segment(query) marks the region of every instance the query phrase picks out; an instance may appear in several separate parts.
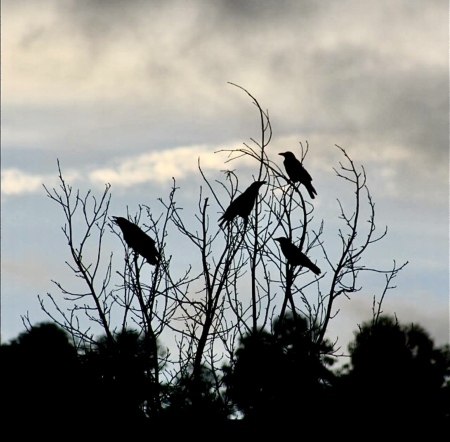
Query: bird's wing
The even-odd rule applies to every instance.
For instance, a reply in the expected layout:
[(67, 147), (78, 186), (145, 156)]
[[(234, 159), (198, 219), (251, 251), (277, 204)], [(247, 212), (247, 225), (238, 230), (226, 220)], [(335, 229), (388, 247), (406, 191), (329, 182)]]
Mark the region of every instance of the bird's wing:
[(321, 271), (306, 255), (301, 252), (300, 252), (302, 256), (301, 263), (302, 266), (307, 268), (314, 272), (317, 276), (318, 275), (322, 272)]
[(304, 178), (305, 181), (312, 181), (312, 177), (311, 176), (308, 172), (303, 166), (300, 162), (300, 166), (302, 170), (302, 174)]
[(231, 221), (237, 216), (236, 209), (236, 203), (237, 199), (233, 200), (223, 214), (219, 219), (219, 225), (221, 228), (223, 224)]

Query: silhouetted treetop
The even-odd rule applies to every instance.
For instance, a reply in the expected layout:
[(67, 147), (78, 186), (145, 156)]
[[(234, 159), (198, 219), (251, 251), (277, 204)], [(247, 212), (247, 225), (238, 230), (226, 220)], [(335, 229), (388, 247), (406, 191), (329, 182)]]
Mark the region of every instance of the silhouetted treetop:
[(8, 426), (13, 425), (22, 432), (26, 431), (34, 424), (38, 426), (35, 430), (39, 432), (41, 428), (53, 427), (56, 422), (66, 425), (73, 421), (75, 414), (85, 405), (81, 396), (82, 378), (80, 374), (80, 366), (76, 350), (69, 340), (69, 335), (56, 324), (45, 322), (33, 326), (28, 330), (22, 333), (9, 344), (4, 344), (0, 347), (1, 351), (1, 370), (3, 387), (1, 397), (2, 407), (2, 430), (6, 433)]
[(225, 368), (225, 381), (229, 396), (246, 418), (262, 422), (267, 419), (274, 422), (295, 417), (304, 421), (315, 416), (323, 401), (328, 394), (328, 390), (332, 384), (334, 376), (327, 366), (331, 361), (324, 356), (333, 348), (328, 342), (317, 344), (314, 339), (314, 331), (309, 325), (307, 320), (300, 316), (294, 317), (290, 314), (273, 322), (273, 332), (261, 331), (247, 335), (242, 338), (233, 358), (233, 363)]
[[(381, 315), (378, 320), (364, 323), (356, 334), (355, 339), (349, 346), (351, 362), (347, 367), (341, 380), (341, 394), (346, 394), (348, 410), (355, 420), (368, 424), (375, 418), (384, 425), (403, 431), (410, 431), (413, 425), (417, 428), (426, 428), (430, 431), (444, 424), (446, 418), (449, 424), (449, 394), (447, 381), (450, 374), (450, 352), (448, 346), (440, 348), (436, 347), (426, 331), (418, 325), (402, 325), (393, 317)], [(364, 404), (363, 408), (356, 404)]]

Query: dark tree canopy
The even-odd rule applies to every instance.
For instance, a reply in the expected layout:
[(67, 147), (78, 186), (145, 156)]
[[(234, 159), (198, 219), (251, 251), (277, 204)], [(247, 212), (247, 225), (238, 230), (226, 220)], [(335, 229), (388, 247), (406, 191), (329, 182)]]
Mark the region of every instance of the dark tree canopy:
[(363, 324), (349, 348), (351, 357), (351, 361), (342, 378), (341, 393), (346, 392), (349, 415), (356, 421), (370, 423), (375, 419), (383, 425), (389, 425), (399, 430), (408, 430), (413, 423), (416, 428), (435, 428), (449, 418), (448, 388), (445, 387), (450, 373), (450, 354), (448, 346), (441, 348), (436, 347), (426, 331), (416, 324), (402, 325), (395, 318), (388, 316), (380, 316), (376, 322), (372, 321)]
[(106, 336), (100, 337), (94, 345), (84, 350), (81, 358), (84, 378), (88, 386), (86, 389), (91, 391), (100, 414), (106, 420), (124, 419), (131, 424), (136, 424), (143, 420), (145, 416), (142, 410), (142, 406), (149, 397), (154, 397), (153, 391), (156, 387), (156, 382), (150, 377), (151, 370), (155, 363), (155, 359), (150, 351), (151, 347), (136, 330), (123, 330), (114, 335), (114, 341), (109, 340)]
[[(53, 426), (55, 421), (69, 425), (75, 416), (96, 420), (92, 428), (105, 434), (106, 428), (133, 428), (136, 435), (151, 429), (160, 432), (174, 421), (182, 425), (204, 425), (205, 419), (230, 435), (247, 430), (262, 436), (272, 427), (294, 421), (298, 426), (325, 425), (332, 427), (345, 423), (349, 435), (357, 431), (363, 425), (376, 425), (379, 431), (394, 431), (405, 435), (414, 433), (415, 429), (438, 434), (449, 422), (450, 412), (449, 399), (450, 351), (448, 347), (436, 347), (426, 331), (418, 325), (401, 325), (393, 318), (384, 316), (362, 325), (350, 347), (351, 362), (340, 373), (330, 370), (335, 359), (328, 356), (332, 347), (330, 342), (315, 343), (317, 328), (303, 317), (289, 314), (282, 319), (275, 320), (270, 331), (263, 330), (243, 336), (231, 362), (223, 367), (223, 390), (220, 395), (216, 390), (216, 374), (204, 366), (200, 379), (191, 377), (192, 369), (172, 383), (157, 383), (151, 376), (151, 368), (155, 361), (144, 340), (136, 331), (128, 330), (115, 334), (113, 344), (106, 336), (100, 337), (92, 347), (75, 349), (64, 330), (51, 323), (38, 324), (1, 348), (3, 383), (9, 383), (2, 395), (2, 408), (9, 420), (21, 416), (28, 423), (37, 422)], [(147, 419), (142, 407), (153, 389), (160, 389), (164, 398), (163, 413)], [(244, 427), (234, 424), (226, 425), (227, 418), (240, 415), (248, 425)], [(182, 434), (180, 426), (173, 433)]]
[(69, 340), (69, 335), (54, 323), (41, 323), (34, 326), (28, 331), (22, 333), (9, 344), (2, 344), (1, 351), (2, 394), (1, 395), (3, 418), (5, 425), (11, 423), (10, 419), (22, 419), (23, 423), (38, 422), (42, 425), (47, 426), (54, 425), (54, 421), (67, 422), (71, 421), (73, 414), (84, 401), (80, 394), (81, 380), (77, 352)]
[(244, 336), (236, 352), (234, 363), (227, 367), (225, 379), (229, 396), (246, 418), (256, 422), (289, 420), (294, 418), (300, 423), (317, 416), (317, 411), (328, 395), (334, 376), (327, 366), (332, 361), (325, 356), (331, 349), (331, 345), (326, 342), (319, 345), (314, 342), (314, 330), (303, 317), (288, 315), (281, 319), (274, 321), (272, 332), (262, 331)]

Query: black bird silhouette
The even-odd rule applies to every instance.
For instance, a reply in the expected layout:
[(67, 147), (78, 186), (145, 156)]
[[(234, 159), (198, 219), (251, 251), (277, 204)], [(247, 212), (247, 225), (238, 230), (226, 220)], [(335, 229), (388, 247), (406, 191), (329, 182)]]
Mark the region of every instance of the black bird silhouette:
[(307, 268), (314, 272), (317, 276), (322, 272), (305, 254), (301, 252), (300, 248), (293, 244), (288, 238), (284, 237), (280, 237), (278, 238), (274, 238), (274, 240), (279, 241), (281, 249), (289, 264), (295, 266), (302, 266)]
[(311, 198), (314, 199), (317, 194), (316, 190), (312, 185), (312, 178), (303, 166), (301, 162), (297, 159), (293, 153), (289, 151), (282, 153), (278, 154), (284, 157), (283, 163), (287, 174), (294, 183), (299, 182), (304, 185), (308, 192)]
[(222, 229), (223, 224), (229, 224), (236, 216), (240, 216), (244, 219), (244, 223), (247, 224), (249, 216), (254, 206), (256, 198), (258, 194), (259, 188), (264, 184), (266, 184), (266, 181), (255, 181), (241, 194), (237, 198), (231, 202), (229, 206), (224, 213), (219, 219), (219, 225)]
[(145, 258), (149, 264), (154, 265), (158, 263), (160, 256), (155, 245), (155, 241), (151, 238), (135, 224), (122, 217), (113, 217), (115, 222), (120, 228), (123, 234), (124, 239), (128, 246), (134, 250), (138, 254)]

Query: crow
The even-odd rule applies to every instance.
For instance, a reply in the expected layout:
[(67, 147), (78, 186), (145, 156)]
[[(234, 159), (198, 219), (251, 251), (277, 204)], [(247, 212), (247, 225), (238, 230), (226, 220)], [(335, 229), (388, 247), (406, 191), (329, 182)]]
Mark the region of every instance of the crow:
[(122, 217), (113, 217), (115, 222), (120, 228), (123, 234), (124, 239), (128, 246), (134, 250), (134, 252), (145, 258), (149, 264), (154, 265), (158, 263), (160, 256), (155, 245), (155, 241), (146, 234), (139, 226)]
[(254, 206), (256, 198), (258, 194), (259, 188), (264, 184), (266, 184), (266, 181), (255, 181), (241, 194), (237, 198), (231, 202), (229, 206), (224, 213), (219, 219), (219, 225), (221, 229), (224, 224), (228, 224), (237, 216), (241, 216), (244, 220), (245, 225), (247, 224), (249, 216)]
[(295, 182), (299, 182), (305, 186), (311, 198), (314, 199), (317, 194), (316, 189), (311, 185), (312, 178), (303, 166), (301, 162), (297, 159), (293, 153), (289, 151), (282, 153), (278, 154), (284, 157), (283, 163), (287, 174), (291, 181)]
[(307, 268), (314, 272), (317, 276), (322, 272), (306, 255), (301, 252), (300, 248), (293, 244), (290, 239), (283, 237), (275, 238), (273, 240), (279, 241), (281, 249), (289, 264), (293, 266), (302, 266)]

